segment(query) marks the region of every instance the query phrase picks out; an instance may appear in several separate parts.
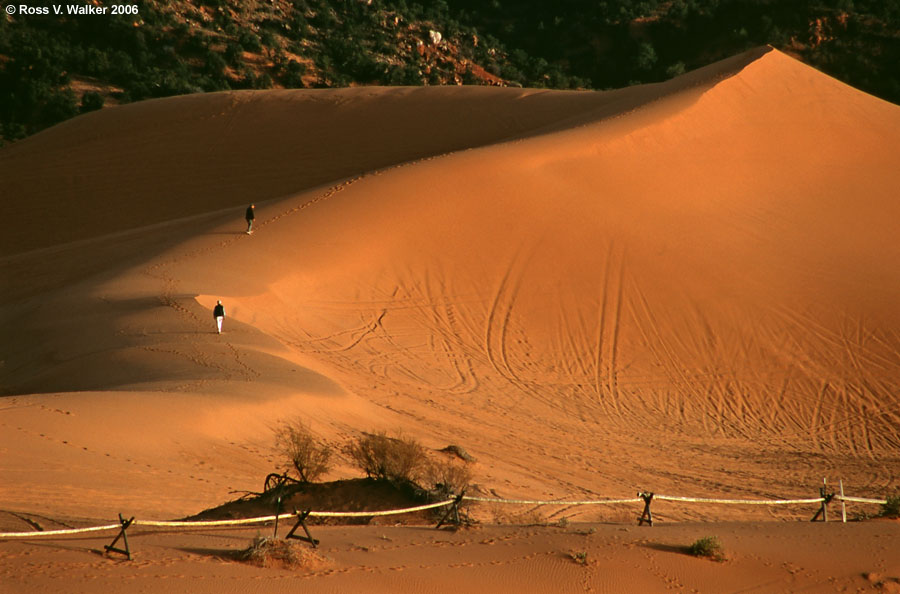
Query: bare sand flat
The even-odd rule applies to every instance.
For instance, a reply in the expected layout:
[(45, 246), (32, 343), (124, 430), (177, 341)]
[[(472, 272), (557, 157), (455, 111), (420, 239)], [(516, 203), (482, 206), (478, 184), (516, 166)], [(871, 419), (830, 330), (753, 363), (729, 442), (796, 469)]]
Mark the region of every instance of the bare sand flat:
[[(676, 524), (640, 529), (634, 526), (582, 525), (565, 528), (490, 526), (453, 533), (413, 527), (327, 527), (314, 531), (323, 540), (315, 558), (296, 568), (271, 567), (263, 568), (234, 561), (234, 557), (255, 537), (256, 531), (203, 531), (177, 535), (160, 533), (135, 535), (130, 538), (139, 553), (132, 562), (106, 559), (100, 554), (108, 539), (68, 539), (48, 547), (32, 542), (5, 543), (0, 549), (0, 578), (7, 591), (24, 594), (63, 591), (75, 594), (105, 592), (243, 593), (249, 591), (331, 593), (360, 592), (382, 593), (407, 592), (557, 592), (561, 594), (593, 592), (900, 592), (896, 559), (892, 559), (888, 547), (896, 538), (897, 525), (874, 522), (853, 524), (766, 523)], [(722, 562), (689, 556), (684, 551), (688, 544), (711, 534), (717, 535), (727, 556)], [(848, 540), (860, 546), (847, 547)]]
[[(226, 93), (172, 98), (110, 108), (74, 119), (0, 151), (0, 201), (15, 215), (0, 245), (0, 393), (0, 530), (29, 530), (28, 518), (44, 527), (110, 521), (118, 512), (151, 520), (184, 517), (261, 487), (264, 476), (279, 467), (271, 428), (298, 416), (334, 446), (363, 431), (400, 429), (434, 450), (457, 443), (476, 457), (472, 470), (480, 491), (512, 499), (626, 498), (641, 490), (683, 496), (758, 499), (816, 497), (823, 478), (842, 480), (851, 495), (880, 498), (900, 490), (900, 201), (900, 108), (848, 87), (776, 51), (764, 47), (661, 84), (597, 93), (474, 88), (362, 89)], [(633, 526), (639, 507), (548, 507), (539, 511), (543, 522), (613, 523), (591, 536), (543, 528), (485, 527), (443, 538), (460, 538), (461, 565), (424, 559), (449, 545), (417, 546), (415, 529), (403, 529), (397, 559), (379, 558), (371, 591), (473, 589), (520, 580), (516, 591), (558, 591), (620, 590), (777, 591), (891, 588), (900, 573), (898, 525), (807, 526), (816, 506), (711, 506), (658, 502), (654, 528)], [(257, 572), (195, 551), (197, 537), (150, 535), (143, 563), (169, 563), (158, 582), (89, 553), (97, 544), (1, 542), (5, 583), (42, 583), (77, 566), (82, 591), (97, 591), (119, 571), (149, 591), (171, 591), (171, 578), (201, 573), (220, 588), (245, 591), (251, 578), (291, 582), (293, 574)], [(346, 592), (372, 573), (360, 568), (348, 539), (377, 539), (379, 528), (343, 533), (329, 551), (337, 564), (323, 580), (302, 577), (304, 587)], [(736, 535), (740, 561), (704, 565), (672, 548), (688, 544), (693, 531)], [(843, 565), (799, 550), (815, 531), (835, 550), (853, 543)], [(479, 551), (480, 529), (499, 542), (511, 534), (514, 562)], [(484, 523), (529, 517), (533, 510), (479, 508)], [(562, 551), (578, 545), (604, 559), (584, 569)], [(219, 298), (226, 306), (225, 333), (217, 335), (210, 310)], [(244, 235), (243, 210), (256, 202), (256, 233)], [(360, 476), (345, 459), (326, 478)], [(656, 536), (662, 528), (685, 531), (668, 540)], [(747, 526), (690, 523), (739, 520)]]

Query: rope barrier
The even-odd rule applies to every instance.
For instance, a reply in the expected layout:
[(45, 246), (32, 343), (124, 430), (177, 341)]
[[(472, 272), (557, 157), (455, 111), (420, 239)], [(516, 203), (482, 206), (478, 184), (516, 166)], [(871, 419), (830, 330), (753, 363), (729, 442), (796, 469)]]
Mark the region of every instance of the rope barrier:
[(757, 500), (700, 498), (659, 495), (654, 494), (654, 499), (695, 503), (741, 504), (752, 505), (782, 505), (808, 503), (820, 503), (825, 499), (821, 497), (805, 499), (781, 500)]
[[(132, 524), (136, 526), (161, 527), (175, 527), (182, 528), (235, 526), (269, 522), (286, 519), (294, 518), (296, 514), (281, 514), (251, 518), (232, 520), (193, 521), (165, 521), (135, 520)], [(396, 515), (448, 506), (454, 503), (454, 498), (440, 502), (408, 508), (378, 511), (346, 512), (311, 511), (308, 517), (370, 517)], [(66, 535), (122, 528), (120, 523), (87, 528), (45, 531), (18, 532), (0, 533), (0, 538), (32, 537), (41, 536)]]
[(868, 498), (863, 498), (847, 496), (842, 496), (838, 495), (834, 498), (836, 499), (848, 502), (868, 503), (875, 504), (887, 505), (887, 500), (872, 499)]
[[(270, 522), (283, 519), (294, 518), (297, 514), (282, 514), (251, 518), (232, 520), (192, 521), (166, 521), (134, 520), (132, 525), (154, 527), (172, 527), (183, 528), (233, 526)], [(464, 496), (462, 500), (475, 502), (534, 505), (555, 505), (570, 506), (638, 503), (644, 501), (641, 497), (620, 499), (584, 500), (567, 501), (555, 500), (526, 500)], [(822, 497), (802, 499), (763, 500), (701, 498), (660, 495), (654, 495), (654, 500), (663, 500), (692, 503), (734, 504), (745, 505), (784, 505), (828, 502)], [(308, 512), (308, 517), (376, 517), (402, 514), (448, 506), (455, 503), (456, 499), (449, 499), (441, 502), (402, 509), (376, 511), (346, 512), (312, 511)], [(122, 524), (110, 524), (83, 528), (22, 532), (0, 532), (0, 539), (17, 538), (27, 538), (69, 535), (103, 531), (122, 528)], [(842, 501), (885, 505), (887, 500), (835, 495), (834, 499)]]
[(518, 500), (469, 496), (464, 496), (463, 500), (470, 501), (517, 504), (538, 505), (568, 505), (572, 506), (583, 505), (617, 504), (624, 503), (635, 503), (643, 501), (639, 498), (618, 499), (610, 500), (590, 500), (578, 501), (540, 500)]
[(456, 499), (450, 499), (442, 502), (397, 510), (389, 510), (374, 512), (336, 512), (314, 511), (309, 513), (309, 517), (367, 517), (395, 515), (417, 511), (420, 511), (442, 507), (453, 504)]
[(103, 531), (121, 528), (121, 524), (111, 524), (107, 525), (75, 529), (65, 529), (45, 531), (19, 532), (14, 532), (0, 533), (0, 538), (10, 538), (26, 536), (30, 537), (35, 536), (52, 536), (78, 534), (81, 533)]
[(293, 517), (293, 514), (281, 514), (275, 515), (235, 520), (195, 521), (158, 521), (136, 520), (133, 524), (139, 526), (164, 527), (204, 527), (227, 526), (233, 526), (260, 523), (273, 521), (277, 519), (283, 519)]

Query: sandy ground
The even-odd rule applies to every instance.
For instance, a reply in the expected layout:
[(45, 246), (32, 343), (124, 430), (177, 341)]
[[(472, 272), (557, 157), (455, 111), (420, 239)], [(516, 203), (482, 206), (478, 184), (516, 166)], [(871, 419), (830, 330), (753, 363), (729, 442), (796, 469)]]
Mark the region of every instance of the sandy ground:
[[(687, 524), (647, 527), (599, 525), (488, 527), (449, 532), (426, 527), (318, 528), (313, 535), (321, 541), (313, 556), (294, 568), (259, 567), (234, 560), (261, 531), (202, 531), (189, 534), (136, 534), (130, 539), (134, 559), (129, 562), (122, 555), (102, 556), (107, 539), (72, 538), (44, 546), (32, 541), (7, 544), (0, 550), (2, 585), (10, 592), (224, 592), (374, 592), (561, 592), (900, 592), (900, 563), (888, 546), (897, 539), (897, 523), (872, 522), (863, 524), (749, 524), (745, 523)], [(723, 546), (724, 562), (690, 556), (686, 551), (691, 542), (714, 535)], [(846, 542), (861, 543), (849, 548)]]
[[(900, 490), (900, 295), (899, 108), (853, 89), (766, 47), (660, 84), (600, 93), (474, 88), (370, 89), (222, 93), (147, 101), (86, 114), (0, 151), (0, 201), (13, 220), (0, 242), (0, 531), (109, 521), (119, 513), (152, 520), (183, 517), (261, 488), (264, 475), (283, 466), (274, 448), (273, 428), (285, 420), (300, 419), (336, 448), (364, 430), (401, 430), (434, 451), (455, 443), (476, 457), (471, 467), (479, 493), (511, 498), (625, 498), (643, 490), (672, 495), (755, 499), (816, 497), (824, 477), (856, 496), (882, 498)], [(659, 502), (654, 528), (638, 531), (631, 507), (479, 508), (482, 527), (452, 535), (398, 528), (392, 549), (354, 543), (379, 540), (382, 528), (327, 528), (334, 567), (314, 576), (238, 566), (219, 557), (248, 534), (136, 535), (141, 555), (132, 566), (95, 556), (99, 541), (0, 542), (4, 591), (45, 591), (69, 574), (71, 591), (97, 592), (121, 578), (136, 591), (244, 591), (259, 579), (275, 592), (299, 579), (308, 589), (373, 591), (471, 589), (478, 591), (824, 591), (895, 588), (900, 533), (896, 523), (809, 526), (815, 506), (707, 506)], [(723, 564), (690, 559), (677, 548), (706, 533), (718, 534), (735, 557)], [(339, 458), (326, 479), (360, 476), (347, 459)], [(211, 309), (220, 298), (226, 307), (225, 332), (216, 335)], [(251, 201), (257, 204), (254, 235), (245, 235), (242, 212)], [(575, 528), (487, 526), (570, 521)], [(589, 553), (586, 568), (566, 556), (580, 546)], [(875, 513), (878, 506), (854, 505), (851, 515)], [(195, 590), (177, 576), (204, 577)]]
[[(129, 539), (135, 555), (130, 563), (122, 556), (104, 557), (101, 552), (110, 539), (68, 539), (49, 546), (32, 541), (5, 544), (0, 551), (0, 588), (24, 594), (57, 591), (76, 593), (113, 592), (287, 592), (338, 593), (360, 591), (376, 593), (461, 591), (478, 593), (509, 592), (775, 592), (900, 592), (900, 563), (890, 546), (897, 538), (897, 523), (872, 522), (852, 524), (766, 523), (677, 524), (649, 527), (579, 524), (562, 527), (486, 527), (449, 532), (426, 527), (334, 527), (314, 529), (314, 536), (321, 541), (315, 557), (294, 568), (254, 566), (234, 559), (260, 532), (271, 535), (271, 528), (258, 531), (204, 531), (187, 534), (137, 534)], [(689, 556), (684, 550), (695, 540), (715, 535), (723, 547), (724, 562)]]

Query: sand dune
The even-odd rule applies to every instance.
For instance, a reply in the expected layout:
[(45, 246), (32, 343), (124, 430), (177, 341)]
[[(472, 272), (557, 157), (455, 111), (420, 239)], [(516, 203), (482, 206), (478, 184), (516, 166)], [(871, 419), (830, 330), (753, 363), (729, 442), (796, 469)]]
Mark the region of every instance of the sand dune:
[[(114, 508), (161, 518), (191, 513), (258, 486), (276, 465), (270, 426), (297, 415), (335, 444), (359, 431), (400, 428), (434, 449), (458, 442), (478, 458), (474, 471), (481, 488), (512, 497), (631, 496), (641, 488), (680, 495), (761, 497), (814, 496), (822, 477), (842, 478), (854, 494), (881, 497), (900, 486), (900, 267), (900, 166), (900, 108), (854, 90), (774, 50), (759, 49), (668, 82), (605, 93), (443, 88), (228, 93), (150, 101), (82, 116), (0, 152), (3, 205), (18, 214), (3, 244), (1, 451), (0, 509), (48, 514), (109, 518)], [(809, 510), (667, 507), (659, 512), (664, 519), (807, 517)], [(623, 510), (552, 509), (553, 519), (621, 520)], [(224, 335), (215, 334), (210, 310), (222, 298), (228, 313)], [(257, 202), (256, 234), (243, 235), (243, 207)], [(341, 462), (331, 475), (351, 476), (356, 471)]]

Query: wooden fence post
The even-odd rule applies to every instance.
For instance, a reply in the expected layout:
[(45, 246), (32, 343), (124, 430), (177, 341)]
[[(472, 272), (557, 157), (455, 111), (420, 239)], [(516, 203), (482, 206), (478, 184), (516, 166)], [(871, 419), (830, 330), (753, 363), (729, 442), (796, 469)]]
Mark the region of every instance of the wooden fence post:
[[(317, 548), (320, 541), (312, 537), (312, 536), (305, 521), (310, 514), (312, 510), (307, 510), (303, 512), (299, 512), (295, 509), (294, 512), (297, 516), (297, 521), (293, 528), (289, 531), (284, 540), (297, 539), (311, 544), (313, 548)], [(306, 537), (295, 535), (296, 530), (302, 526), (306, 534)]]
[(819, 488), (822, 500), (820, 508), (810, 521), (813, 522), (817, 521), (820, 515), (822, 516), (822, 521), (827, 523), (827, 505), (831, 502), (835, 495), (835, 492), (829, 493), (827, 491), (827, 479), (823, 479), (823, 486)]
[(640, 492), (637, 496), (643, 499), (645, 504), (644, 509), (639, 519), (639, 526), (643, 525), (645, 522), (652, 527), (653, 523), (650, 506), (654, 496), (652, 492), (648, 493)]
[[(105, 545), (104, 548), (107, 553), (113, 552), (125, 555), (130, 562), (132, 560), (126, 532), (127, 528), (134, 522), (135, 518), (133, 517), (127, 520), (124, 519), (120, 512), (118, 515), (121, 526), (121, 528), (118, 534), (110, 545)], [(124, 545), (124, 549), (114, 547), (120, 538), (123, 539)]]
[(274, 527), (273, 540), (277, 540), (278, 524), (279, 520), (279, 516), (282, 510), (282, 498), (280, 494), (276, 501), (276, 512), (275, 516)]
[(463, 499), (466, 491), (464, 488), (461, 493), (456, 497), (448, 510), (437, 524), (436, 529), (440, 529), (443, 524), (447, 521), (452, 514), (454, 518), (454, 522), (455, 526), (459, 527), (461, 523), (458, 511), (459, 505)]
[(844, 491), (842, 479), (840, 479), (840, 492), (842, 512), (842, 522), (845, 523), (847, 522), (846, 511), (846, 503), (844, 499)]

